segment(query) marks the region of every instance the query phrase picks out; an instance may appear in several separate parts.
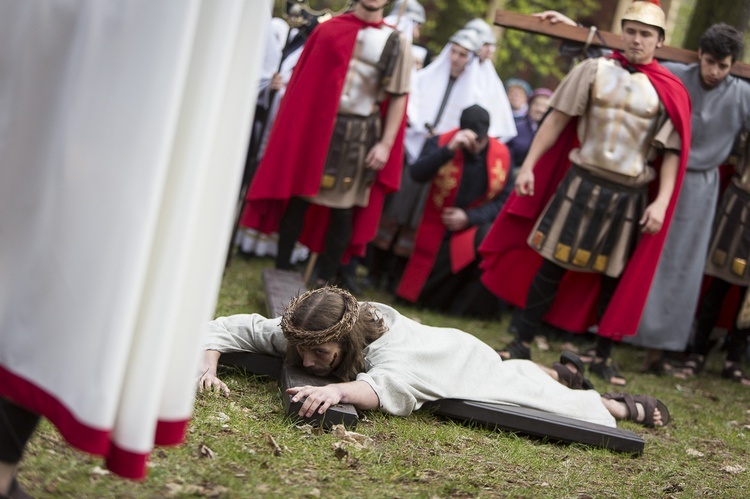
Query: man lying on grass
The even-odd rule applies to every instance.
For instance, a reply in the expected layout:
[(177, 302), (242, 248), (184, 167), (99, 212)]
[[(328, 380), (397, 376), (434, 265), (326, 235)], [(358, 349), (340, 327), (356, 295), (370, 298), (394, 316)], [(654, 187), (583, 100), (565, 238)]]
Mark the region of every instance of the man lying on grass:
[(342, 381), (323, 386), (301, 386), (287, 389), (294, 402), (304, 400), (298, 415), (310, 418), (316, 411), (321, 414), (334, 404), (348, 403), (361, 410), (379, 409), (392, 415), (405, 416), (430, 401), (449, 398), (498, 403), (510, 403), (588, 422), (614, 427), (617, 419), (627, 419), (648, 427), (668, 425), (670, 417), (665, 405), (652, 396), (619, 393), (599, 395), (582, 375), (580, 359), (566, 352), (551, 370), (528, 360), (502, 360), (492, 348), (472, 335), (457, 329), (427, 326), (409, 319), (387, 305), (371, 302), (359, 302), (347, 291), (334, 287), (324, 287), (304, 293), (291, 301), (280, 318), (267, 319), (258, 314), (240, 315), (218, 318), (210, 323), (199, 385), (200, 390), (216, 390), (229, 396), (229, 389), (217, 376), (217, 366), (221, 352), (251, 352), (284, 357), (288, 365), (297, 366), (316, 376), (330, 376)]

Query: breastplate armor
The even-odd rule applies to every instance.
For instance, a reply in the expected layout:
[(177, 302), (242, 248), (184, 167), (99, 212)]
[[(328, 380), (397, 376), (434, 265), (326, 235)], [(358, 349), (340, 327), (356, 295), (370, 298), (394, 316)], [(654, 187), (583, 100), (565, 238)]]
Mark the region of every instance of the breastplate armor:
[(393, 30), (384, 26), (380, 28), (367, 27), (358, 32), (352, 57), (349, 64), (343, 91), (341, 95), (338, 112), (344, 114), (367, 116), (374, 112), (379, 98), (382, 68), (378, 64), (380, 60), (388, 38)]
[(655, 133), (660, 106), (659, 97), (646, 75), (640, 72), (630, 73), (609, 59), (600, 59), (597, 63), (596, 77), (591, 92), (589, 107), (579, 123), (579, 135), (581, 142), (579, 153), (579, 160), (586, 165), (633, 177), (637, 177), (644, 172), (647, 155)]

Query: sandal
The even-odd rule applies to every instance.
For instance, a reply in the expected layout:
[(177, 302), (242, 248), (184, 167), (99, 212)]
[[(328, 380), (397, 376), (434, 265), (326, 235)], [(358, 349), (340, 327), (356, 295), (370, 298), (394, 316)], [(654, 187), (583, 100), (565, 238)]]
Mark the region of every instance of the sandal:
[[(671, 420), (670, 414), (666, 405), (655, 397), (647, 395), (633, 395), (626, 393), (606, 393), (601, 396), (609, 400), (613, 400), (624, 403), (628, 411), (628, 415), (625, 419), (647, 427), (655, 427), (654, 420), (654, 412), (657, 408), (661, 414), (662, 422), (662, 426), (667, 426)], [(644, 412), (644, 416), (642, 420), (638, 420), (637, 402), (643, 405)]]
[(694, 377), (701, 373), (705, 365), (707, 356), (695, 353), (690, 353), (687, 359), (684, 363), (681, 369), (681, 373), (686, 377)]
[(580, 356), (581, 361), (585, 364), (590, 364), (594, 361), (596, 354), (596, 350), (593, 348), (589, 348), (584, 351)]
[[(589, 365), (589, 372), (603, 379), (608, 383), (620, 386), (623, 386), (627, 384), (626, 378), (620, 374), (611, 359), (606, 359), (608, 360), (594, 361)], [(621, 382), (616, 381), (621, 379)]]
[(531, 360), (531, 354), (530, 347), (523, 344), (520, 340), (516, 339), (507, 345), (501, 350), (497, 351), (500, 356), (503, 360), (520, 359)]
[(721, 373), (721, 377), (744, 385), (750, 385), (750, 379), (745, 375), (739, 362), (728, 362), (723, 369)]
[[(558, 373), (558, 381), (569, 388), (574, 389), (582, 389), (589, 390), (595, 388), (589, 379), (584, 377), (584, 367), (583, 363), (579, 357), (573, 353), (565, 351), (560, 355), (560, 362), (553, 363), (552, 368)], [(568, 367), (569, 364), (575, 366), (576, 370), (575, 372)]]

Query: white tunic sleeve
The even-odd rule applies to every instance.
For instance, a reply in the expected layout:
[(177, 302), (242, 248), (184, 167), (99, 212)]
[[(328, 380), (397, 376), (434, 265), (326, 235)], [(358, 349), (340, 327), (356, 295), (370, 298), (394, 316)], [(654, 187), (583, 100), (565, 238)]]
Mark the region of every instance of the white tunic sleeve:
[(268, 319), (258, 314), (239, 314), (226, 317), (221, 317), (208, 323), (204, 343), (204, 350), (216, 350), (222, 352), (229, 352), (234, 351), (258, 353), (280, 357), (285, 355), (287, 344), (280, 327), (280, 318)]

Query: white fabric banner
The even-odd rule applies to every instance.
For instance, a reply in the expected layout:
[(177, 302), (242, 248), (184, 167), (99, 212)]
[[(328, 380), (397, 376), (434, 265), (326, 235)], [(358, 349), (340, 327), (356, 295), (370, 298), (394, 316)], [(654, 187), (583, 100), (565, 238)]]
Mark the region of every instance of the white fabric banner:
[(0, 2), (0, 190), (0, 394), (49, 418), (72, 444), (84, 450), (107, 456), (113, 472), (140, 479), (153, 443), (178, 444), (192, 410), (204, 323), (212, 317), (220, 285), (247, 147), (271, 5), (271, 0), (4, 0)]

